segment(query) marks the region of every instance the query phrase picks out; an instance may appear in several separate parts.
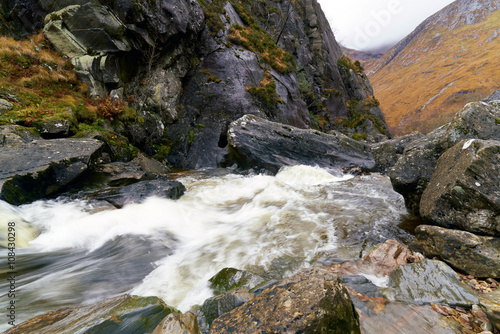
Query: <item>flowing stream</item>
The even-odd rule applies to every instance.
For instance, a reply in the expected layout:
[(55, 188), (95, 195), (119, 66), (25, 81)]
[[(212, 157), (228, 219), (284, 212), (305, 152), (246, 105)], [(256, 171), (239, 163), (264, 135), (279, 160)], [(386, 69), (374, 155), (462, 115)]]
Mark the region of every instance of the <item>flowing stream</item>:
[[(281, 278), (317, 262), (326, 264), (338, 261), (358, 258), (389, 238), (405, 242), (413, 237), (401, 227), (408, 217), (401, 196), (393, 191), (388, 178), (377, 174), (353, 177), (315, 167), (298, 166), (283, 169), (276, 176), (234, 174), (227, 170), (207, 170), (179, 174), (175, 177), (187, 187), (184, 197), (176, 201), (152, 197), (140, 204), (133, 204), (117, 210), (96, 202), (61, 198), (15, 207), (0, 201), (0, 221), (4, 227), (8, 221), (15, 221), (17, 228), (29, 232), (29, 228), (35, 227), (40, 233), (34, 240), (19, 234), (17, 242), (29, 247), (16, 249), (17, 290), (16, 295), (16, 323), (45, 312), (65, 307), (91, 303), (125, 293), (160, 297), (168, 304), (184, 311), (212, 296), (207, 284), (209, 278), (225, 267), (245, 269), (269, 278)], [(0, 249), (1, 307), (4, 311), (7, 304), (7, 249)], [(9, 327), (3, 318), (0, 324), (1, 332)], [(1, 238), (5, 238), (5, 230), (0, 230)]]

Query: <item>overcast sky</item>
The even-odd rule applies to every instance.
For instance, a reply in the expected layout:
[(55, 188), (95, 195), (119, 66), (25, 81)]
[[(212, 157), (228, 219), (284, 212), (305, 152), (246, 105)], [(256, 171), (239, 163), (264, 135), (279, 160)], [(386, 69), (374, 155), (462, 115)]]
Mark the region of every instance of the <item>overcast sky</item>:
[(414, 30), (418, 24), (453, 1), (454, 0), (318, 0), (329, 21), (338, 42), (347, 47), (362, 50), (372, 50), (388, 44), (394, 44)]

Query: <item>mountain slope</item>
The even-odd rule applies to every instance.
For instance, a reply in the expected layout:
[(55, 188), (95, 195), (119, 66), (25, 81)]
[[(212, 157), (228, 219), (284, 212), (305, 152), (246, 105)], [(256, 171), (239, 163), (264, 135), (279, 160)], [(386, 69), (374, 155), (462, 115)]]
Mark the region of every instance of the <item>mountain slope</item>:
[(500, 0), (458, 0), (427, 19), (411, 33), (390, 50), (372, 66), (368, 74), (386, 117), (387, 122), (397, 135), (417, 130), (427, 132), (449, 121), (454, 114), (466, 103), (484, 98), (500, 87)]

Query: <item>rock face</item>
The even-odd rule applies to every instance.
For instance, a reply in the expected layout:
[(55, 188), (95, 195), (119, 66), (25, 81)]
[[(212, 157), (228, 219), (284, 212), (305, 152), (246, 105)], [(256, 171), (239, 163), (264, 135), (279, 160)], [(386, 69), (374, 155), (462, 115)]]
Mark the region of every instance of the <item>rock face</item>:
[(90, 165), (95, 163), (103, 149), (103, 143), (93, 139), (55, 139), (53, 140), (40, 140), (14, 146), (3, 147), (0, 157), (0, 164), (2, 168), (0, 172), (0, 185), (1, 189), (0, 198), (12, 204), (17, 205), (30, 202), (59, 192), (84, 173)]
[(423, 193), (420, 205), (420, 214), (425, 218), (442, 227), (454, 228), (487, 235), (500, 236), (500, 141), (467, 140), (459, 143), (444, 153), (439, 159), (436, 167), (427, 187)]
[(416, 304), (431, 303), (444, 303), (450, 305), (470, 307), (472, 305), (478, 303), (478, 299), (467, 286), (460, 282), (457, 274), (448, 266), (443, 262), (435, 260), (424, 260), (416, 263), (401, 265), (390, 275), (389, 290), (388, 294), (390, 298), (399, 301)]
[(323, 269), (306, 269), (268, 289), (251, 301), (219, 317), (213, 322), (210, 333), (254, 333), (258, 332), (291, 333), (307, 332), (324, 333), (360, 333), (358, 317), (348, 293), (338, 277)]
[(446, 262), (453, 267), (476, 277), (500, 277), (500, 238), (480, 236), (468, 232), (456, 230), (447, 229), (435, 226), (421, 225), (415, 231), (416, 237), (410, 246), (413, 250), (420, 252), (430, 259), (436, 257)]
[(147, 333), (151, 333), (164, 317), (176, 310), (170, 308), (159, 299), (155, 297), (149, 297), (147, 298), (124, 295), (95, 304), (73, 308), (67, 308), (47, 313), (31, 319), (12, 328), (5, 332), (11, 334), (34, 333), (46, 334), (57, 333), (65, 334), (76, 333)]
[(371, 154), (369, 146), (356, 141), (340, 133), (325, 134), (315, 130), (306, 130), (268, 121), (252, 115), (246, 115), (235, 122), (231, 123), (228, 134), (228, 140), (231, 153), (231, 161), (237, 162), (240, 167), (251, 168), (256, 166), (276, 172), (282, 167), (302, 164), (330, 168), (359, 167), (366, 170), (373, 168), (375, 164)]
[(388, 174), (390, 170), (397, 162), (402, 155), (406, 147), (412, 142), (424, 136), (420, 132), (416, 132), (408, 135), (396, 138), (390, 140), (382, 141), (378, 143), (372, 144), (372, 153), (376, 164), (373, 170), (375, 172), (379, 172), (386, 175)]
[(500, 118), (500, 107), (496, 102), (486, 103), (478, 102), (468, 104), (457, 114), (452, 122), (435, 130), (422, 138), (416, 140), (407, 146), (402, 156), (389, 174), (394, 190), (404, 196), (406, 206), (414, 215), (419, 215), (421, 197), (435, 169), (439, 157), (447, 150), (463, 140), (470, 139), (500, 140), (500, 125), (496, 120)]

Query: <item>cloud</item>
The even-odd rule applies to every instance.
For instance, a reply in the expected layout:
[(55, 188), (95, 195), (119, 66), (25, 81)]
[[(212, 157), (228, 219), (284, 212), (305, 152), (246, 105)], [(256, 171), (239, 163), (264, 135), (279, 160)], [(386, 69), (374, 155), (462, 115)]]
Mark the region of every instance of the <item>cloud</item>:
[(454, 0), (352, 0), (348, 1), (342, 0), (318, 0), (330, 23), (338, 41), (345, 46), (361, 50), (372, 50), (385, 45), (395, 43), (413, 31), (421, 22), (453, 1)]

